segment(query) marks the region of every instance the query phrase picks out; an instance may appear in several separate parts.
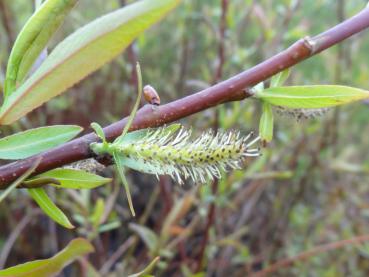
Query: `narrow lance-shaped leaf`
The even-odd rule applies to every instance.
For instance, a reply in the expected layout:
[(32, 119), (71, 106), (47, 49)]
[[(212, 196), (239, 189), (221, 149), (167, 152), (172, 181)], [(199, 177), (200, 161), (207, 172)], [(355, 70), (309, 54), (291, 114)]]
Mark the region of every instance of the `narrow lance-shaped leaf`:
[(43, 188), (36, 188), (34, 189), (28, 189), (28, 191), (31, 196), (43, 211), (54, 221), (64, 227), (69, 229), (73, 229), (74, 227), (70, 222), (66, 215), (58, 208), (48, 196)]
[(100, 198), (99, 197), (94, 206), (94, 211), (92, 215), (90, 216), (90, 220), (95, 228), (96, 228), (100, 225), (102, 217), (104, 213), (105, 208), (105, 204), (104, 199)]
[(120, 54), (138, 35), (165, 16), (171, 10), (179, 4), (180, 0), (142, 0), (134, 3), (100, 18), (78, 30), (67, 38), (56, 47), (37, 71), (20, 87), (7, 99), (0, 112), (0, 124), (10, 124), (38, 106), (61, 93)]
[(314, 86), (293, 86), (269, 88), (255, 93), (255, 97), (260, 99), (273, 105), (295, 109), (312, 109), (323, 108), (341, 105), (369, 98), (369, 92), (361, 89), (351, 87), (330, 85), (318, 85)]
[(259, 127), (259, 134), (263, 142), (267, 143), (271, 141), (273, 137), (273, 128), (274, 122), (272, 108), (270, 104), (264, 101), (263, 105), (263, 109)]
[(25, 182), (25, 183), (36, 180), (40, 178), (51, 178), (57, 180), (60, 184), (50, 184), (58, 188), (81, 189), (92, 189), (108, 183), (112, 180), (110, 178), (106, 178), (90, 173), (80, 170), (60, 168), (57, 168), (41, 174), (36, 176)]
[(113, 155), (114, 161), (116, 165), (117, 170), (124, 187), (126, 194), (129, 206), (131, 212), (133, 217), (135, 217), (135, 211), (133, 205), (132, 199), (129, 186), (128, 181), (127, 181), (123, 171), (123, 164), (122, 159), (123, 161), (124, 157), (121, 157), (118, 153), (114, 152), (113, 151)]
[(3, 277), (45, 277), (56, 276), (65, 267), (76, 260), (76, 259), (94, 251), (94, 249), (90, 242), (82, 238), (78, 238), (71, 241), (64, 249), (54, 256), (48, 259), (41, 260), (37, 260), (32, 262), (28, 262), (23, 264), (8, 268), (0, 271), (0, 276)]
[(23, 159), (42, 152), (66, 142), (78, 135), (83, 129), (79, 126), (67, 125), (53, 125), (55, 126), (50, 126), (32, 129), (22, 132), (0, 139), (0, 159)]
[(78, 0), (46, 0), (30, 18), (24, 26), (16, 40), (10, 55), (7, 68), (5, 83), (5, 98), (9, 96), (15, 89), (19, 85), (23, 82), (32, 66), (40, 55), (55, 32), (62, 23), (69, 12), (75, 5)]

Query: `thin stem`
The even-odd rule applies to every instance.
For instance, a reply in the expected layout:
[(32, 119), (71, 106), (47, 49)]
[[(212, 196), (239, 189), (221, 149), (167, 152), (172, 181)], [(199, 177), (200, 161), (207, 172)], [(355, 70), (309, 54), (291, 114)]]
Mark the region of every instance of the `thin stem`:
[(364, 236), (359, 236), (349, 239), (339, 241), (321, 245), (316, 247), (312, 249), (301, 253), (293, 257), (287, 258), (283, 260), (278, 261), (264, 269), (255, 273), (249, 276), (256, 277), (263, 277), (275, 272), (282, 268), (290, 266), (299, 261), (305, 260), (313, 256), (326, 252), (338, 249), (349, 245), (362, 243), (369, 240), (369, 235), (362, 235)]
[(0, 253), (0, 269), (4, 268), (5, 265), (10, 252), (13, 246), (17, 239), (22, 233), (26, 227), (32, 220), (35, 216), (41, 214), (41, 211), (38, 209), (34, 210), (32, 210), (29, 214), (25, 215), (12, 231), (10, 236), (9, 236), (4, 244)]
[(138, 94), (136, 102), (129, 117), (128, 121), (123, 130), (122, 135), (123, 136), (126, 134), (131, 126), (138, 109), (141, 100), (143, 88), (142, 81), (142, 75), (140, 65), (139, 63), (136, 64), (137, 82)]

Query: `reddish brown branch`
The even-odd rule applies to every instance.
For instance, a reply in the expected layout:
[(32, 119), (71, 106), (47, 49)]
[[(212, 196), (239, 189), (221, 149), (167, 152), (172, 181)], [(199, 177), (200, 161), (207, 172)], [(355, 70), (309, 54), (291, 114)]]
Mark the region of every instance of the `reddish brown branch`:
[(344, 247), (348, 245), (357, 244), (365, 242), (369, 240), (369, 235), (362, 235), (364, 236), (359, 236), (349, 239), (330, 243), (321, 245), (314, 248), (308, 251), (299, 254), (293, 257), (282, 260), (275, 263), (266, 268), (249, 276), (256, 277), (263, 277), (267, 276), (272, 273), (276, 272), (278, 270), (292, 265), (296, 262), (305, 260), (315, 255), (326, 252), (338, 249)]
[[(369, 27), (369, 8), (366, 8), (353, 17), (319, 35), (312, 38), (307, 38), (301, 39), (287, 49), (265, 61), (231, 78), (199, 92), (159, 107), (154, 110), (147, 105), (140, 109), (133, 123), (132, 130), (163, 125), (226, 102), (242, 100), (250, 96), (244, 93), (244, 89), (254, 85), (269, 78), (277, 73), (282, 71), (352, 36)], [(89, 147), (90, 143), (97, 141), (99, 139), (93, 134), (89, 134), (63, 145), (33, 157), (8, 164), (4, 166), (0, 167), (0, 189), (4, 189), (13, 181), (31, 167), (34, 161), (41, 156), (42, 160), (34, 173), (39, 173), (77, 161), (92, 157), (94, 156)], [(107, 138), (111, 140), (120, 135), (121, 132), (126, 123), (126, 118), (104, 128)]]

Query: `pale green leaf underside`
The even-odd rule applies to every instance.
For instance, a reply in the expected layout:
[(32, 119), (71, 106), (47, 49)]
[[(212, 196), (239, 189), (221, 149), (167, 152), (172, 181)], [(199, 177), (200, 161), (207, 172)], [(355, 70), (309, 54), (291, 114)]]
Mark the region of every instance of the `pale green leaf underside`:
[(105, 184), (110, 183), (111, 179), (102, 177), (97, 175), (80, 170), (59, 168), (41, 174), (34, 177), (29, 180), (33, 180), (39, 178), (52, 178), (57, 180), (61, 183), (59, 185), (50, 184), (58, 188), (81, 189), (92, 189)]
[(290, 69), (287, 69), (275, 75), (271, 78), (271, 82), (270, 87), (278, 87), (283, 86), (283, 85), (286, 81), (288, 78), (290, 74)]
[(105, 204), (104, 199), (100, 198), (98, 198), (98, 199), (94, 204), (94, 211), (90, 218), (91, 221), (95, 227), (97, 227), (99, 226), (103, 215), (105, 210)]
[(22, 132), (0, 139), (0, 159), (23, 159), (42, 152), (66, 142), (73, 138), (77, 135), (83, 130), (81, 127), (72, 125), (53, 125), (55, 126), (50, 126), (32, 129)]
[(259, 134), (262, 140), (262, 141), (269, 142), (272, 140), (273, 136), (273, 130), (274, 124), (272, 108), (270, 104), (265, 102), (263, 104), (263, 110), (262, 115), (260, 121), (259, 130)]
[(28, 189), (28, 191), (31, 196), (43, 211), (53, 220), (57, 223), (64, 227), (69, 229), (73, 229), (74, 227), (70, 222), (66, 215), (56, 206), (46, 193), (44, 189), (42, 188), (36, 188), (34, 189)]
[(323, 108), (341, 105), (360, 100), (369, 98), (369, 92), (361, 89), (343, 86), (327, 85), (318, 85), (314, 86), (293, 86), (269, 88), (256, 93), (255, 97), (259, 98), (273, 105), (291, 108), (294, 109), (310, 109)]
[(74, 6), (78, 0), (46, 0), (43, 4), (30, 18), (24, 26), (17, 38), (11, 52), (8, 63), (5, 82), (5, 97), (9, 96), (14, 91), (16, 87), (22, 83), (34, 63), (45, 47), (52, 36), (64, 20), (65, 17)]
[[(134, 143), (134, 142), (144, 138), (148, 133), (153, 131), (153, 129), (149, 128), (145, 129), (141, 129), (136, 131), (129, 132), (123, 136), (119, 136), (114, 142), (114, 144), (125, 144)], [(182, 124), (172, 124), (165, 128), (163, 132), (163, 136), (172, 133), (174, 133), (180, 129), (181, 125)]]
[(74, 261), (78, 258), (83, 256), (94, 251), (94, 249), (90, 242), (82, 238), (78, 238), (71, 241), (64, 249), (54, 256), (48, 259), (40, 260), (29, 262), (5, 269), (0, 271), (0, 276), (5, 277), (5, 276), (10, 277), (10, 276), (15, 277), (45, 277), (54, 276), (59, 273), (62, 269)]
[(9, 97), (3, 106), (0, 113), (0, 124), (10, 124), (38, 106), (61, 93), (120, 54), (134, 39), (146, 29), (161, 19), (167, 13), (179, 4), (180, 0), (142, 0), (104, 16), (94, 21), (75, 32), (58, 45), (37, 71), (20, 87)]

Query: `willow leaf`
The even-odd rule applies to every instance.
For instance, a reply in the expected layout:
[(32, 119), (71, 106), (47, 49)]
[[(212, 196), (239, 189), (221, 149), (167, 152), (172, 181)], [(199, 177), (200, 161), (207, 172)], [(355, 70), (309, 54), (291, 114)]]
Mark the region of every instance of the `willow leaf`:
[(0, 159), (23, 159), (42, 152), (66, 142), (78, 135), (83, 129), (81, 127), (72, 125), (55, 125), (51, 126), (43, 127), (32, 129), (9, 136), (0, 139)]
[(33, 189), (28, 189), (28, 191), (31, 196), (43, 211), (53, 220), (57, 223), (64, 227), (69, 229), (73, 229), (74, 227), (70, 222), (66, 215), (58, 208), (48, 196), (43, 188), (37, 188)]
[(54, 97), (60, 94), (119, 55), (135, 38), (148, 28), (161, 19), (171, 10), (179, 4), (180, 0), (141, 0), (104, 16), (92, 22), (75, 32), (59, 44), (52, 52), (36, 72), (21, 86), (12, 94), (7, 99), (0, 112), (0, 124), (10, 124), (32, 110)]
[(82, 238), (78, 238), (71, 241), (64, 249), (54, 256), (48, 259), (40, 260), (29, 262), (5, 269), (0, 271), (0, 277), (6, 277), (47, 277), (54, 276), (61, 272), (62, 269), (67, 266), (78, 258), (83, 256), (94, 251), (94, 249), (90, 242)]
[(135, 217), (135, 212), (129, 186), (128, 182), (124, 174), (123, 169), (123, 164), (122, 160), (124, 160), (124, 157), (120, 156), (119, 153), (113, 152), (113, 156), (116, 167), (121, 180), (125, 190), (130, 210), (133, 217)]
[[(36, 176), (29, 180), (31, 181), (40, 178), (49, 178), (56, 179), (60, 184), (50, 184), (58, 188), (81, 189), (92, 189), (108, 183), (112, 180), (110, 178), (106, 178), (90, 173), (80, 170), (62, 168), (58, 168), (46, 172)], [(27, 184), (27, 180), (25, 183)]]
[(46, 0), (36, 11), (30, 18), (24, 26), (17, 38), (11, 52), (8, 63), (5, 82), (5, 98), (9, 96), (15, 89), (19, 85), (23, 82), (32, 66), (45, 48), (47, 44), (60, 25), (61, 25), (69, 11), (73, 8), (78, 0)]
[(269, 142), (272, 140), (273, 136), (274, 119), (271, 105), (268, 103), (264, 102), (263, 105), (263, 109), (261, 119), (260, 118), (259, 132), (261, 139), (264, 142)]
[(316, 85), (314, 86), (298, 86), (276, 87), (266, 89), (255, 94), (255, 97), (260, 99), (273, 105), (295, 109), (312, 109), (332, 107), (349, 103), (369, 98), (369, 92), (361, 89), (346, 86), (326, 85)]

